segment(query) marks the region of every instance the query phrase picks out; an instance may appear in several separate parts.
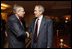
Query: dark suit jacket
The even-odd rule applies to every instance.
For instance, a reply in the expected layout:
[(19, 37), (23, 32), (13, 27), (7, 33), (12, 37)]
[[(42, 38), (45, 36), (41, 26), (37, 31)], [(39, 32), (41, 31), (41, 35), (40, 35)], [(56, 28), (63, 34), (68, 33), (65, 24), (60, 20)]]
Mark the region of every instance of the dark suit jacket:
[[(41, 23), (39, 32), (38, 37), (37, 48), (45, 48), (50, 47), (51, 49), (52, 45), (52, 41), (53, 31), (52, 20), (50, 19), (46, 19), (48, 18), (43, 17)], [(28, 32), (31, 33), (32, 31), (32, 41), (31, 46), (33, 49), (34, 41), (33, 43), (35, 29), (34, 27), (36, 18), (34, 19), (33, 20), (29, 28)]]
[(25, 48), (25, 40), (26, 36), (25, 29), (23, 26), (24, 25), (21, 25), (20, 21), (18, 19), (15, 15), (13, 15), (9, 17), (8, 22), (8, 34), (9, 44), (9, 48)]

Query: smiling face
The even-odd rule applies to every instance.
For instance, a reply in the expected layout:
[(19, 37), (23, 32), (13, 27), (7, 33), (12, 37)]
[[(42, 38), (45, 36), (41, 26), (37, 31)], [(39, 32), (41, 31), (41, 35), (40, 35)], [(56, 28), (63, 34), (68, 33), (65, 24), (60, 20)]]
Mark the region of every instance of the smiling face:
[(42, 13), (42, 11), (40, 11), (38, 6), (35, 6), (34, 12), (35, 16), (35, 17), (39, 17)]

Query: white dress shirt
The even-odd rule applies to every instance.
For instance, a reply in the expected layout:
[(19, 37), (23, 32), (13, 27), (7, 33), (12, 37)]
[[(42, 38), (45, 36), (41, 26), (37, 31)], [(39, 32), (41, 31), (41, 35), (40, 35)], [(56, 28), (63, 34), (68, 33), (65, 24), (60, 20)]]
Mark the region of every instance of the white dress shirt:
[[(36, 19), (36, 21), (35, 21), (35, 26), (36, 26), (36, 21), (38, 20), (38, 30), (37, 30), (37, 37), (39, 33), (39, 30), (40, 30), (40, 25), (42, 20), (42, 21), (43, 15)], [(39, 20), (38, 20), (39, 19)]]

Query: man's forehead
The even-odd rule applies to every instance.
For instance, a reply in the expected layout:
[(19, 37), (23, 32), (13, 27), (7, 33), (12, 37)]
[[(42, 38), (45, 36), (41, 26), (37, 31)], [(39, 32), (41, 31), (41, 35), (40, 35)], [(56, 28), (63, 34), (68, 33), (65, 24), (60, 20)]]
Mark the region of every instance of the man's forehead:
[(22, 10), (24, 10), (24, 8), (19, 8)]
[(35, 8), (35, 9), (39, 9), (36, 5)]

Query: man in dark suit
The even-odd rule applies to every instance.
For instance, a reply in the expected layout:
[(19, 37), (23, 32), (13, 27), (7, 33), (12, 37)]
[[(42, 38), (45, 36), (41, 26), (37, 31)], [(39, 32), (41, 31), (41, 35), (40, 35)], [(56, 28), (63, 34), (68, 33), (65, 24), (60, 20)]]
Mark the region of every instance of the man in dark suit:
[(11, 48), (25, 48), (25, 38), (28, 37), (29, 37), (29, 35), (26, 31), (25, 33), (25, 29), (21, 21), (20, 21), (23, 17), (25, 13), (24, 8), (23, 7), (18, 5), (14, 5), (13, 11), (14, 13), (14, 15), (10, 16), (8, 20), (8, 32), (9, 44), (8, 43), (10, 49)]
[(29, 33), (32, 33), (32, 37), (31, 48), (51, 48), (52, 46), (52, 41), (53, 31), (52, 20), (51, 19), (47, 19), (47, 18), (43, 16), (44, 8), (44, 7), (40, 5), (36, 5), (34, 11), (35, 17), (37, 18), (34, 18), (28, 30)]

